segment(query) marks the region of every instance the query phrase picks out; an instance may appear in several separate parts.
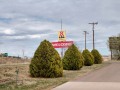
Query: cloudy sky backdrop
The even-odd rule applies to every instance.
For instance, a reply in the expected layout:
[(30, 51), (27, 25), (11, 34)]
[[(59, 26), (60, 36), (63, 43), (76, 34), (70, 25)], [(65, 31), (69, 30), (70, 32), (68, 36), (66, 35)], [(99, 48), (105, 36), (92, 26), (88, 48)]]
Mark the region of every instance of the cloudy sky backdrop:
[[(95, 25), (95, 45), (96, 49), (98, 49), (102, 55), (109, 55), (110, 53), (106, 43), (107, 43), (108, 37), (118, 35), (119, 32), (120, 34), (120, 0), (0, 0), (0, 52), (4, 53), (6, 52), (10, 55), (22, 56), (22, 50), (26, 51), (25, 52), (25, 55), (31, 57), (33, 56), (34, 52), (42, 40), (46, 39), (52, 42), (53, 41), (58, 41), (57, 34), (61, 27), (60, 23), (62, 18), (63, 22), (63, 29), (66, 30), (67, 38), (67, 40), (72, 40), (76, 43), (80, 50), (84, 50), (84, 35), (83, 31), (86, 31), (90, 33), (88, 34), (87, 35), (87, 47), (90, 51), (92, 48), (92, 25), (91, 25), (87, 23), (94, 22), (98, 22), (98, 25)], [(58, 51), (60, 51), (59, 48)]]

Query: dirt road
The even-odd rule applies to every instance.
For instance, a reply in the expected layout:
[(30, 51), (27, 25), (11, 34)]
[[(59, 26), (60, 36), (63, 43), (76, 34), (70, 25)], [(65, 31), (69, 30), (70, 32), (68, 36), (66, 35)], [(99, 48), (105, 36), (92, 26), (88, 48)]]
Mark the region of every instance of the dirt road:
[(95, 71), (90, 73), (85, 76), (78, 78), (72, 81), (66, 83), (53, 89), (54, 90), (67, 90), (65, 89), (70, 90), (120, 90), (120, 62), (111, 62), (111, 64), (107, 66)]

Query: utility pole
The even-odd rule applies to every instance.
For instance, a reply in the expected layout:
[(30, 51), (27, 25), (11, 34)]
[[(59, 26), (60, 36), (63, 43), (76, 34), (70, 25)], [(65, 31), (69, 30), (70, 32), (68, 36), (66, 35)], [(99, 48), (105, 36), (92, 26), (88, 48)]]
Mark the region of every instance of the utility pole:
[(24, 48), (22, 51), (23, 55), (23, 60), (24, 58)]
[(93, 49), (95, 49), (94, 37), (94, 30), (94, 26), (98, 24), (98, 22), (94, 22), (92, 23), (88, 23), (91, 24), (93, 27), (92, 26), (93, 34)]
[(62, 18), (61, 20), (61, 32), (62, 30)]
[(86, 34), (90, 34), (86, 31), (84, 31), (85, 35), (85, 50), (86, 48)]
[[(63, 59), (63, 47), (61, 50), (61, 56)], [(61, 32), (62, 30), (62, 18), (61, 20)]]

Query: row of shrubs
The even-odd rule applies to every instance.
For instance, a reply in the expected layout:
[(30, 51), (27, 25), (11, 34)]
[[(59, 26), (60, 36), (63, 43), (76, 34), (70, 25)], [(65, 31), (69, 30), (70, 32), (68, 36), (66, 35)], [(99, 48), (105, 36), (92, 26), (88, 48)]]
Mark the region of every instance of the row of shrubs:
[(81, 69), (84, 65), (86, 66), (90, 66), (94, 64), (98, 64), (102, 63), (102, 57), (96, 49), (92, 50), (91, 52), (88, 50), (87, 49), (85, 50), (81, 53), (78, 49), (74, 44), (67, 49), (64, 56), (61, 61), (61, 57), (60, 57), (58, 52), (57, 52), (49, 41), (45, 40), (41, 42), (41, 43), (35, 52), (35, 53), (31, 61), (30, 68), (30, 73), (32, 77), (59, 77), (63, 76), (63, 69), (68, 70), (77, 70)]

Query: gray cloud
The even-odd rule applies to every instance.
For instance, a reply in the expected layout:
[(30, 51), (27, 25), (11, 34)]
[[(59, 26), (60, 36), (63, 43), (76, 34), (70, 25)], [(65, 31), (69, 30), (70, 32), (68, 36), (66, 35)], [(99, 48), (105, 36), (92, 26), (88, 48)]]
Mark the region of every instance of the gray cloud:
[(63, 22), (63, 29), (66, 30), (67, 34), (67, 40), (74, 40), (81, 49), (84, 49), (84, 35), (83, 31), (88, 31), (89, 33), (87, 36), (87, 40), (88, 44), (87, 45), (90, 50), (92, 49), (92, 26), (87, 23), (91, 22), (95, 22), (98, 21), (98, 25), (95, 26), (95, 37), (96, 47), (100, 50), (102, 54), (109, 54), (108, 50), (106, 46), (106, 43), (109, 36), (116, 35), (119, 33), (120, 25), (120, 17), (119, 19), (120, 14), (119, 10), (120, 6), (120, 1), (118, 0), (1, 0), (0, 3), (0, 37), (1, 46), (3, 52), (7, 52), (12, 54), (14, 55), (18, 55), (23, 47), (26, 49), (26, 54), (31, 57), (33, 55), (34, 51), (39, 44), (43, 39), (47, 39), (51, 41), (57, 41), (57, 33), (60, 29), (60, 21), (62, 18)]

